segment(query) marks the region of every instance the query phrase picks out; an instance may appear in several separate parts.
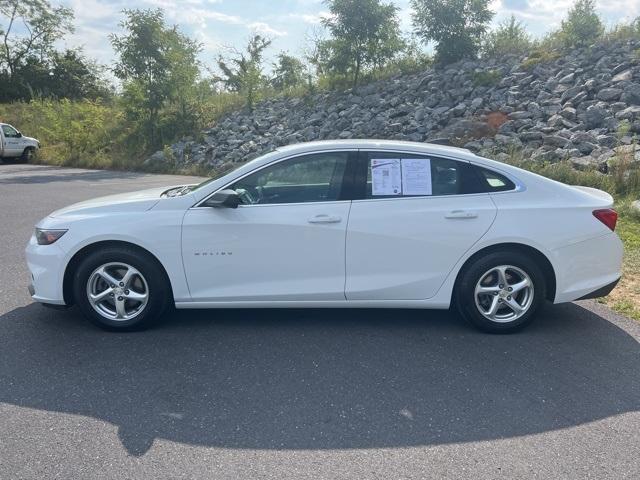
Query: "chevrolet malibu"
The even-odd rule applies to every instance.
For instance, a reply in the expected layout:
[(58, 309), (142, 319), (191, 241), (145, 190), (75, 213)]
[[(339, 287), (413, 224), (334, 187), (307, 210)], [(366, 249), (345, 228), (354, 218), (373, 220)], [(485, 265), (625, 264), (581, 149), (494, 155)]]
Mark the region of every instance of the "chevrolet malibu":
[(607, 295), (621, 276), (622, 243), (614, 231), (617, 218), (611, 195), (596, 189), (562, 184), (514, 167), (474, 155), (470, 151), (437, 145), (390, 141), (364, 140), (316, 142), (283, 147), (245, 164), (225, 176), (194, 185), (168, 187), (99, 198), (58, 210), (38, 223), (25, 252), (31, 275), (30, 293), (36, 302), (62, 306), (77, 305), (88, 319), (107, 330), (131, 330), (151, 326), (170, 305), (177, 308), (358, 307), (441, 309), (455, 307), (463, 317), (485, 332), (513, 332), (529, 323), (544, 300), (558, 303)]

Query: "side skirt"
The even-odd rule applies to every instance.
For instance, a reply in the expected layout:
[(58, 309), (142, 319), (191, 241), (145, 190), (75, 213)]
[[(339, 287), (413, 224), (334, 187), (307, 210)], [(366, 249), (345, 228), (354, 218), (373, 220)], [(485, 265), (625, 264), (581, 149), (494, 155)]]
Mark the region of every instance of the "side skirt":
[(365, 300), (351, 301), (346, 300), (344, 301), (241, 301), (233, 302), (229, 301), (219, 302), (205, 302), (201, 301), (187, 302), (176, 302), (175, 306), (179, 309), (197, 309), (220, 308), (395, 308), (418, 309), (449, 309), (449, 303), (443, 303), (421, 300), (381, 300), (363, 301)]

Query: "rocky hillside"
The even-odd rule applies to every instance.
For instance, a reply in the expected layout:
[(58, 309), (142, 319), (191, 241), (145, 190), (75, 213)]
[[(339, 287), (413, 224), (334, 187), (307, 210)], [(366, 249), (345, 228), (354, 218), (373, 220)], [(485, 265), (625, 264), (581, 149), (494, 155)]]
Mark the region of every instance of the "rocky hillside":
[[(499, 159), (509, 152), (520, 150), (529, 158), (550, 161), (570, 159), (576, 167), (595, 165), (605, 171), (609, 159), (621, 151), (634, 151), (633, 134), (640, 134), (640, 42), (629, 41), (578, 50), (563, 56), (546, 53), (538, 57), (467, 61), (414, 74), (394, 77), (346, 91), (321, 93), (305, 98), (276, 98), (259, 103), (252, 112), (246, 109), (230, 113), (195, 138), (187, 138), (151, 156), (145, 163), (151, 167), (175, 162), (179, 167), (200, 164), (213, 168), (227, 168), (230, 162), (242, 162), (281, 145), (320, 139), (372, 138), (423, 141), (445, 136), (454, 143)], [(640, 150), (634, 155), (640, 161)]]

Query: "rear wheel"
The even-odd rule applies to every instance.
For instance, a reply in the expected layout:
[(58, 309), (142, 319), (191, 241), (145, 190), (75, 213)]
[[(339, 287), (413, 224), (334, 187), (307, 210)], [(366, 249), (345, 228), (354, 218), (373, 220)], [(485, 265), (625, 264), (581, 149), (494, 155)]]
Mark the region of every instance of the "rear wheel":
[(532, 321), (537, 310), (546, 297), (546, 287), (543, 273), (533, 260), (520, 252), (495, 252), (478, 258), (465, 267), (456, 286), (455, 303), (462, 316), (481, 330), (493, 333), (509, 333), (519, 330)]
[(106, 330), (136, 330), (146, 328), (157, 321), (170, 303), (171, 293), (166, 276), (155, 260), (132, 249), (113, 247), (90, 254), (79, 264), (74, 277), (74, 293), (76, 302), (86, 317), (93, 323)]

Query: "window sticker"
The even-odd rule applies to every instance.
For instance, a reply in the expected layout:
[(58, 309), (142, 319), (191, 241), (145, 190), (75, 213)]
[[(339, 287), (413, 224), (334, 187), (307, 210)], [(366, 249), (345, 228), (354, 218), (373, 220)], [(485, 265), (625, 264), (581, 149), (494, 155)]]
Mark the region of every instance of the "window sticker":
[(431, 163), (429, 158), (416, 158), (412, 159), (401, 159), (402, 185), (402, 193), (405, 195), (432, 195)]
[(402, 195), (402, 184), (401, 163), (401, 159), (371, 159), (372, 196)]

